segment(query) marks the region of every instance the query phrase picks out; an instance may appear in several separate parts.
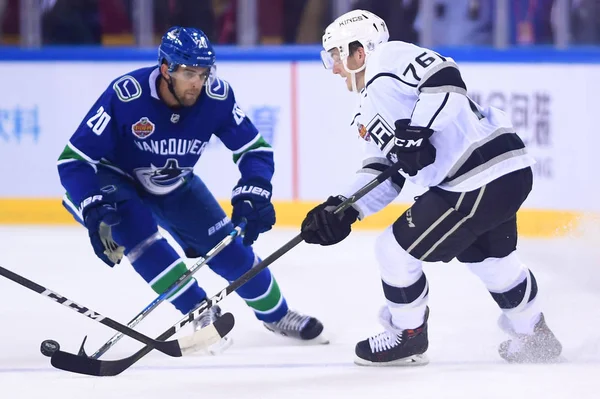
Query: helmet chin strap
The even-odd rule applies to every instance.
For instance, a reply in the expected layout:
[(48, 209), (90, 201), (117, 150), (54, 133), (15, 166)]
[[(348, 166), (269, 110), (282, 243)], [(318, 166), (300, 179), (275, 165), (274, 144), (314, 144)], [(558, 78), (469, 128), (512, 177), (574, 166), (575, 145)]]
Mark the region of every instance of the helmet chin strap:
[(167, 83), (167, 86), (170, 92), (173, 96), (177, 102), (181, 107), (184, 107), (184, 105), (179, 98), (175, 92), (173, 85), (173, 79), (170, 75), (169, 80), (165, 79), (163, 75), (163, 80), (164, 78)]
[(356, 78), (356, 74), (359, 72), (363, 71), (366, 67), (366, 62), (360, 67), (356, 69), (353, 70), (348, 68), (347, 61), (347, 59), (343, 61), (344, 70), (345, 69), (350, 75), (350, 76), (352, 87), (353, 92), (359, 93), (360, 91), (357, 86)]

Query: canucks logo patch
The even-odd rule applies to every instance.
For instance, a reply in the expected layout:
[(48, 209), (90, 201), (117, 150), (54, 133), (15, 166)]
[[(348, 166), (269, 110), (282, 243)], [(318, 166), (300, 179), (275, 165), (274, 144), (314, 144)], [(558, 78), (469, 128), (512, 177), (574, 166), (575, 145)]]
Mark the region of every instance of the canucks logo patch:
[(140, 139), (144, 139), (150, 136), (155, 130), (155, 124), (150, 121), (147, 117), (142, 117), (139, 121), (132, 125), (131, 129), (133, 134)]
[(163, 195), (171, 192), (180, 186), (185, 182), (185, 177), (194, 171), (192, 167), (180, 167), (177, 159), (169, 158), (163, 167), (157, 167), (151, 164), (150, 167), (138, 168), (134, 170), (135, 176), (148, 192), (157, 195)]
[(137, 80), (131, 76), (127, 75), (117, 80), (113, 85), (113, 89), (114, 89), (120, 101), (124, 102), (128, 102), (136, 99), (140, 97), (142, 93), (142, 89), (141, 86)]

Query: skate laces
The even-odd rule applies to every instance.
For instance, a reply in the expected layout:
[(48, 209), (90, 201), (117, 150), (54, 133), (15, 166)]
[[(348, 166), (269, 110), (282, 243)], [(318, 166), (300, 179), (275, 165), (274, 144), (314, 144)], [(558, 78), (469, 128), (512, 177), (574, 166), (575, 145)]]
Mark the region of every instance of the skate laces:
[(374, 353), (383, 351), (391, 349), (401, 343), (403, 337), (393, 332), (385, 331), (368, 339), (371, 350)]
[(309, 316), (305, 316), (300, 314), (293, 311), (289, 311), (282, 319), (277, 322), (273, 324), (282, 330), (293, 331), (301, 331), (309, 320), (310, 318)]

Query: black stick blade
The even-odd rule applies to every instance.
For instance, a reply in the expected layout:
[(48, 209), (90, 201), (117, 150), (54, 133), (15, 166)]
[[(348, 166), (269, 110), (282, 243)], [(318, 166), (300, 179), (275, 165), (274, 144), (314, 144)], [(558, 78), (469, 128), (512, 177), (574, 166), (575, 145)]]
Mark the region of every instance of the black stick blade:
[(233, 329), (235, 322), (234, 316), (230, 313), (223, 313), (221, 317), (214, 322), (213, 325), (217, 331), (220, 337), (224, 337)]
[(130, 367), (136, 360), (134, 356), (117, 360), (102, 360), (80, 356), (66, 352), (58, 351), (51, 357), (51, 363), (55, 368), (75, 373), (93, 376), (115, 376), (121, 373)]
[[(80, 374), (95, 376), (117, 376), (130, 367), (146, 354), (152, 350), (148, 345), (134, 354), (126, 358), (115, 360), (101, 360), (77, 355), (61, 351), (55, 352), (51, 359), (51, 363), (55, 368)], [(220, 338), (225, 336), (233, 329), (235, 322), (234, 316), (230, 313), (225, 313), (212, 324), (200, 330), (198, 337), (202, 336), (206, 341), (206, 346), (216, 338)], [(202, 342), (196, 342), (196, 347), (202, 346)], [(213, 337), (215, 329), (219, 337)], [(209, 332), (214, 327), (213, 333)], [(169, 342), (178, 342), (176, 341), (166, 341)]]
[(59, 350), (52, 355), (51, 360), (51, 364), (56, 368), (75, 373), (94, 376), (102, 376), (102, 362), (99, 360), (87, 357), (77, 355)]

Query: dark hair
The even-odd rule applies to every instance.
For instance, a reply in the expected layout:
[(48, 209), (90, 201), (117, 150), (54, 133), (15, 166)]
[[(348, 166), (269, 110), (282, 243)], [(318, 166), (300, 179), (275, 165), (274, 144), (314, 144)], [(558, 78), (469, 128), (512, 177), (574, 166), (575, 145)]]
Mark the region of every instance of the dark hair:
[(349, 56), (352, 56), (357, 49), (358, 51), (358, 48), (362, 48), (364, 46), (358, 41), (354, 41), (349, 44)]

